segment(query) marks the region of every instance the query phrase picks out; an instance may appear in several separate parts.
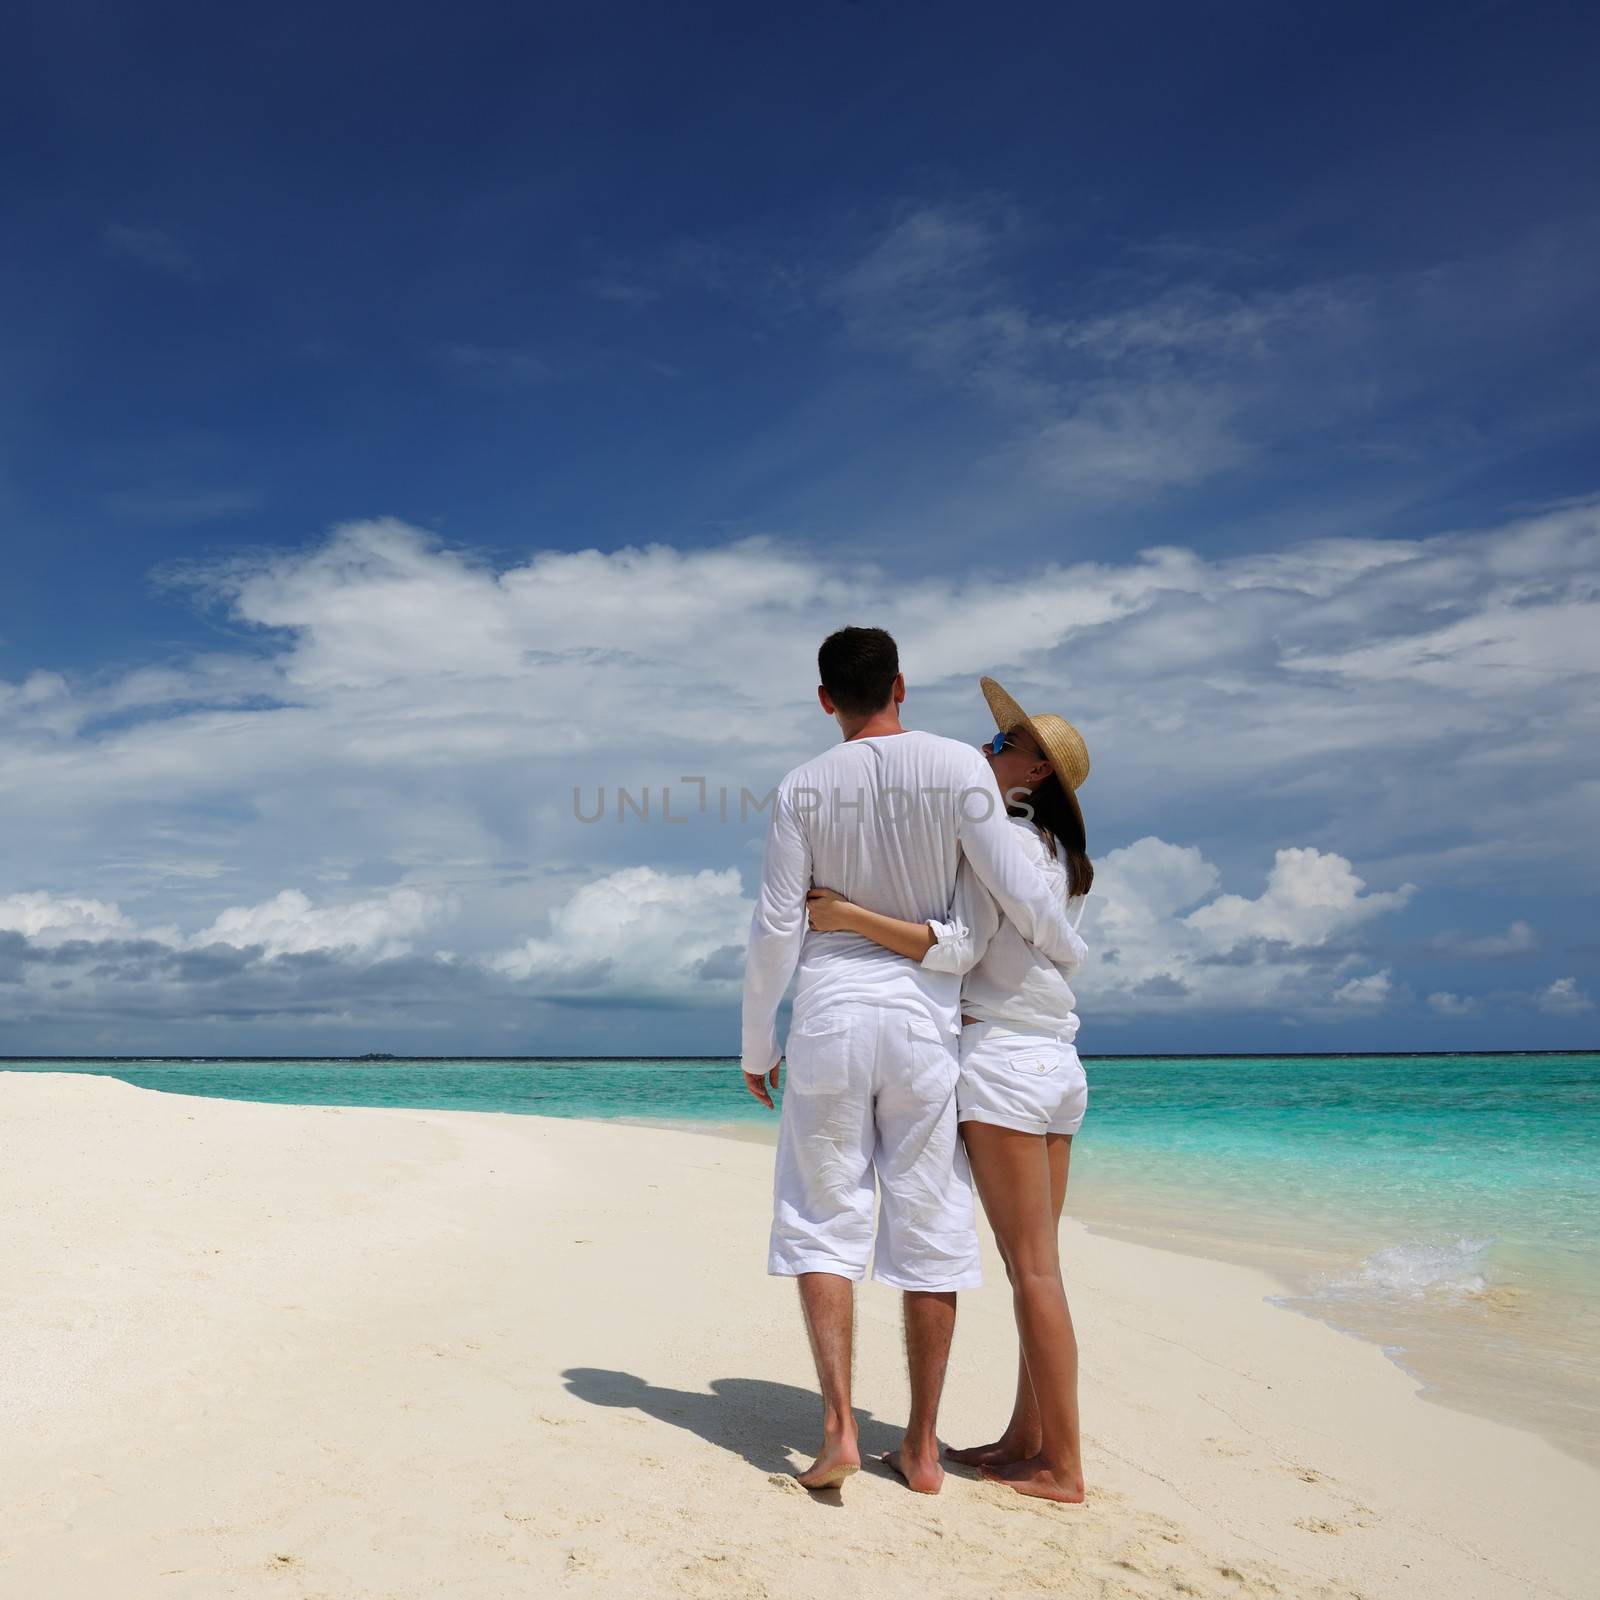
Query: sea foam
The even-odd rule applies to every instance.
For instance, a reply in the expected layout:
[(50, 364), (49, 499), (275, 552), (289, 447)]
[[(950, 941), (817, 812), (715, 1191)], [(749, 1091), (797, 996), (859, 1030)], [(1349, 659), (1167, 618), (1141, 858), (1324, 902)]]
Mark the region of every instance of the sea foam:
[(1338, 1299), (1379, 1297), (1383, 1298), (1451, 1300), (1482, 1296), (1488, 1286), (1482, 1269), (1493, 1239), (1461, 1237), (1450, 1243), (1415, 1241), (1384, 1247), (1365, 1257), (1351, 1273), (1324, 1282), (1313, 1298)]

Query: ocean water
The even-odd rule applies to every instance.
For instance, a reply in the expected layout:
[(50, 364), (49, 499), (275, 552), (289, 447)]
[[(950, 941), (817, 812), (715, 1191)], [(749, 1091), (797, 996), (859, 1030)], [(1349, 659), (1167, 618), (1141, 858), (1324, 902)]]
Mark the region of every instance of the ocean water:
[[(1106, 1232), (1263, 1266), (1278, 1279), (1280, 1304), (1376, 1342), (1423, 1382), (1427, 1397), (1537, 1429), (1569, 1451), (1600, 1464), (1600, 1054), (1139, 1058), (1086, 1057), (1091, 1110), (1075, 1146), (1068, 1211)], [(732, 1059), (264, 1061), (185, 1060), (0, 1062), (6, 1068), (103, 1072), (152, 1089), (283, 1103), (403, 1106), (665, 1121), (760, 1137), (774, 1119), (746, 1093)]]

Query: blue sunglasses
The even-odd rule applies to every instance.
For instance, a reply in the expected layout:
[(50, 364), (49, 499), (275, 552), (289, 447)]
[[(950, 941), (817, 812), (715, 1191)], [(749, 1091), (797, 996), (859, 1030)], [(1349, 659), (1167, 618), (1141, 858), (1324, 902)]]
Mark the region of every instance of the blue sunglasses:
[(1009, 733), (1002, 731), (997, 731), (990, 740), (986, 741), (983, 747), (992, 755), (997, 756), (1006, 748), (1019, 749)]

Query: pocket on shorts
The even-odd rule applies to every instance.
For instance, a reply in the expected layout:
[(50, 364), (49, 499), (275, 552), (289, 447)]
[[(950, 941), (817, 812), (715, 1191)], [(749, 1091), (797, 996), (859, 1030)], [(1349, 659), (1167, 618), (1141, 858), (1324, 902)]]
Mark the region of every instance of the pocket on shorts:
[(959, 1047), (956, 1037), (945, 1032), (931, 1019), (912, 1016), (906, 1023), (908, 1051), (913, 1065), (917, 1083), (944, 1092), (953, 1091), (960, 1071)]
[(1005, 1056), (1006, 1064), (1012, 1072), (1026, 1078), (1064, 1083), (1070, 1055), (1061, 1045), (1052, 1041), (1042, 1041), (1036, 1044), (1031, 1043), (1009, 1050)]
[(851, 1019), (843, 1014), (833, 1013), (810, 1017), (791, 1027), (786, 1040), (787, 1088), (799, 1094), (834, 1094), (843, 1092), (849, 1084)]

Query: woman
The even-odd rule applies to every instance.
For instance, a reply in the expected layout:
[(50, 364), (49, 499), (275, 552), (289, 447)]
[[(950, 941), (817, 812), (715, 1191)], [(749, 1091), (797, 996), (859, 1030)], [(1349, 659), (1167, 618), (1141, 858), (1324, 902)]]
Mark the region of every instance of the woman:
[[(1025, 1494), (1071, 1503), (1084, 1500), (1077, 1394), (1077, 1346), (1060, 1270), (1058, 1239), (1073, 1140), (1084, 1114), (1088, 1089), (1074, 1043), (1078, 1023), (1068, 979), (1077, 967), (1052, 964), (1004, 917), (963, 860), (949, 923), (912, 923), (871, 912), (824, 888), (808, 894), (809, 924), (820, 931), (853, 931), (937, 970), (963, 973), (958, 1119), (972, 1171), (1011, 1283), (1019, 1336), (1018, 1385), (1012, 1418), (995, 1444), (946, 1453)], [(1041, 867), (1069, 901), (1086, 897), (1094, 877), (1076, 792), (1090, 771), (1087, 751), (1077, 730), (1057, 716), (1028, 717), (994, 679), (979, 680), (1000, 731), (983, 747), (1010, 815)]]

